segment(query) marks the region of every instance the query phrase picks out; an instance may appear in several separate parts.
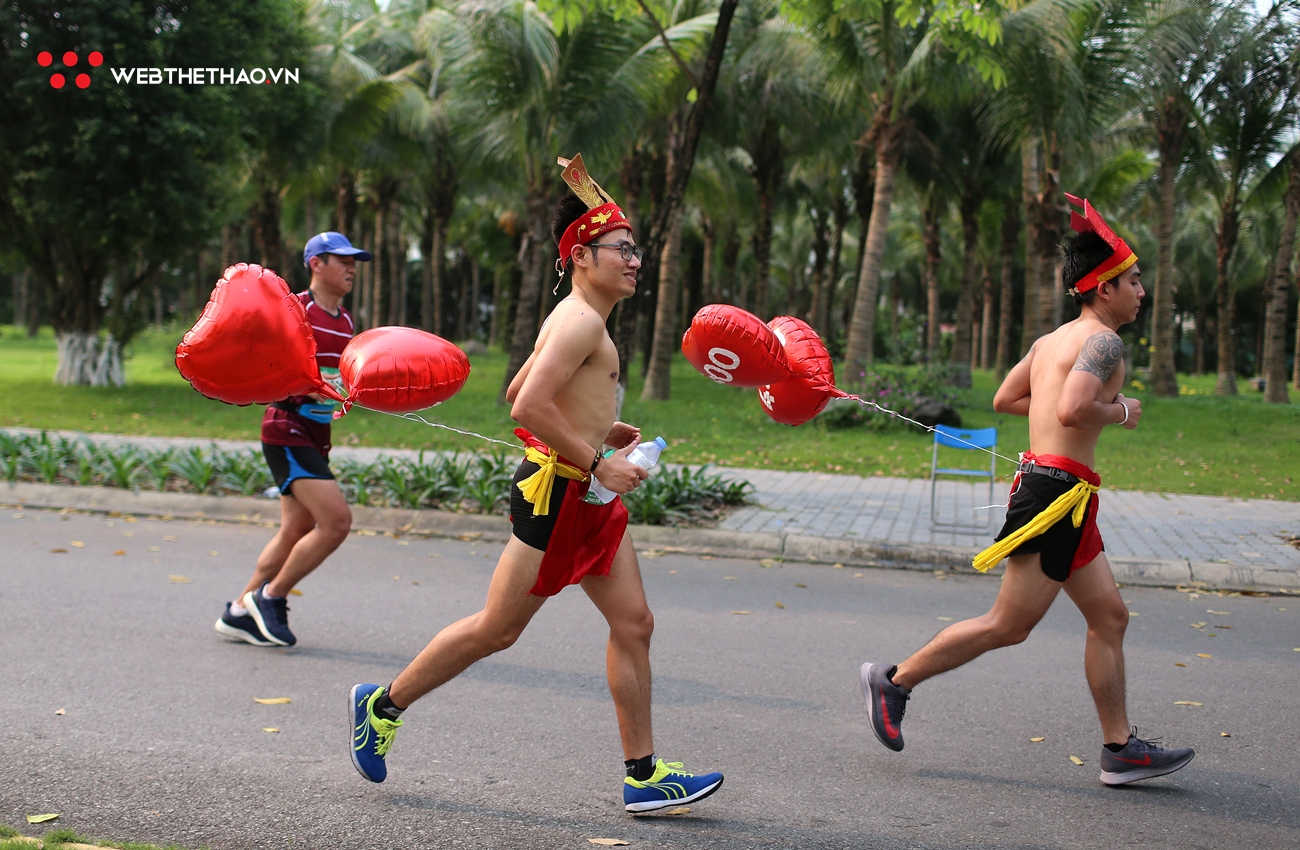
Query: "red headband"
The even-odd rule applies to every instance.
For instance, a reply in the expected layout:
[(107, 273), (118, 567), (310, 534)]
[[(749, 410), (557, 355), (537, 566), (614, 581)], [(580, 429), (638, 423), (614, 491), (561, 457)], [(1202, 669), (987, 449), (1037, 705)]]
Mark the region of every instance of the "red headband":
[(1115, 234), (1087, 200), (1066, 193), (1065, 197), (1072, 205), (1082, 207), (1084, 211), (1084, 216), (1071, 210), (1071, 228), (1078, 233), (1094, 232), (1115, 251), (1112, 255), (1077, 282), (1073, 287), (1079, 292), (1087, 292), (1116, 277), (1134, 264), (1138, 258), (1125, 242)]
[(567, 263), (571, 257), (573, 248), (578, 245), (586, 245), (601, 235), (617, 229), (626, 229), (631, 232), (631, 226), (622, 210), (616, 204), (611, 202), (599, 206), (585, 213), (577, 219), (565, 230), (559, 245), (560, 259), (562, 263)]

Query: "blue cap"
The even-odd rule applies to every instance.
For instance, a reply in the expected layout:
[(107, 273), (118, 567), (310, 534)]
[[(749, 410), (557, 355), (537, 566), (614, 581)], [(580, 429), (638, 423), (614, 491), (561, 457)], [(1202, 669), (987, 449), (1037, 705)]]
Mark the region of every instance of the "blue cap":
[(347, 237), (338, 232), (329, 231), (320, 233), (308, 240), (303, 253), (303, 262), (306, 267), (311, 258), (323, 254), (334, 254), (344, 256), (353, 256), (362, 261), (372, 261), (371, 253), (362, 249), (353, 247)]

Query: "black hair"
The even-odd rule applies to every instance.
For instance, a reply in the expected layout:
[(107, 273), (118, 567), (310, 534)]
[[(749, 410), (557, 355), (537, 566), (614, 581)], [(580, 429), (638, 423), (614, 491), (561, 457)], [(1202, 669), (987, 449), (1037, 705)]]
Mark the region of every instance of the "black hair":
[(1084, 292), (1074, 291), (1075, 287), (1087, 274), (1107, 260), (1114, 254), (1114, 250), (1095, 231), (1070, 235), (1064, 240), (1062, 246), (1062, 256), (1063, 260), (1062, 275), (1063, 283), (1067, 293), (1071, 294), (1076, 305), (1084, 305), (1094, 300), (1097, 288)]
[[(551, 233), (558, 248), (564, 233), (570, 225), (588, 211), (586, 204), (575, 195), (570, 192), (560, 199), (555, 208), (551, 225)], [(572, 257), (563, 257), (565, 273), (572, 273)]]

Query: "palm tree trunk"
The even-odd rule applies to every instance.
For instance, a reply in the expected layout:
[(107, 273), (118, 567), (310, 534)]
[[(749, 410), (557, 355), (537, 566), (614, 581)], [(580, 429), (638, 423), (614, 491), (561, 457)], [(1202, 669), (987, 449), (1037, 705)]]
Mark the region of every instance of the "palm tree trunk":
[(1168, 124), (1157, 128), (1160, 142), (1159, 187), (1158, 257), (1152, 320), (1153, 324), (1152, 340), (1154, 347), (1151, 356), (1151, 382), (1156, 396), (1177, 397), (1178, 391), (1175, 362), (1173, 311), (1176, 286), (1174, 279), (1174, 254), (1175, 180), (1182, 152), (1182, 134), (1178, 126)]
[[(872, 206), (863, 253), (861, 273), (858, 282), (845, 357), (849, 365), (870, 365), (874, 358), (874, 331), (883, 257), (887, 236), (887, 230), (894, 192), (903, 127), (887, 117), (881, 120), (885, 122), (876, 136), (876, 163)], [(892, 98), (889, 103), (881, 105), (880, 109), (886, 117), (892, 106)]]
[(990, 369), (991, 341), (994, 337), (993, 326), (995, 312), (994, 307), (995, 292), (991, 268), (986, 264), (982, 264), (982, 315), (980, 326), (978, 369), (985, 370)]
[(433, 248), (435, 242), (433, 216), (427, 213), (424, 218), (424, 225), (420, 243), (420, 247), (423, 258), (421, 278), (421, 326), (423, 330), (436, 334), (438, 325), (435, 318), (434, 273), (435, 256)]
[(467, 309), (468, 339), (477, 339), (479, 335), (480, 321), (480, 303), (482, 295), (481, 267), (476, 256), (470, 256), (470, 277), (471, 281), (469, 302)]
[(836, 288), (839, 284), (844, 230), (847, 224), (848, 213), (847, 206), (843, 201), (841, 196), (837, 196), (834, 212), (834, 227), (832, 241), (830, 267), (827, 279), (826, 294), (822, 301), (821, 312), (815, 319), (814, 326), (818, 333), (824, 340), (829, 338), (831, 331), (831, 319)]
[(498, 399), (504, 402), (505, 392), (533, 350), (537, 328), (540, 299), (546, 268), (546, 259), (551, 253), (549, 249), (553, 243), (549, 237), (547, 223), (548, 204), (546, 190), (531, 192), (527, 204), (530, 222), (527, 251), (524, 264), (507, 368)]
[(221, 258), (223, 274), (225, 269), (239, 262), (241, 229), (238, 224), (228, 224), (223, 227), (222, 234), (222, 249)]
[(1011, 365), (1013, 310), (1013, 280), (1015, 253), (1018, 246), (1020, 225), (1017, 205), (1009, 201), (1005, 204), (1000, 253), (1000, 313), (995, 367), (1000, 381), (1006, 375)]
[(1269, 403), (1289, 403), (1286, 381), (1285, 358), (1286, 342), (1285, 338), (1288, 301), (1291, 274), (1290, 268), (1295, 239), (1297, 221), (1300, 217), (1300, 156), (1293, 156), (1291, 175), (1285, 197), (1286, 214), (1276, 254), (1274, 279), (1267, 307), (1264, 337), (1265, 344), (1261, 374), (1265, 379), (1265, 401)]
[(1025, 282), (1020, 357), (1024, 356), (1040, 334), (1040, 320), (1041, 216), (1039, 212), (1039, 177), (1038, 160), (1039, 141), (1036, 137), (1023, 141), (1021, 148), (1022, 184), (1025, 230)]
[(1041, 192), (1038, 208), (1041, 218), (1039, 238), (1040, 242), (1039, 283), (1039, 335), (1049, 333), (1060, 325), (1063, 297), (1059, 249), (1061, 238), (1062, 217), (1060, 211), (1059, 185), (1060, 163), (1061, 156), (1056, 133), (1050, 131), (1040, 174)]
[(676, 326), (678, 298), (681, 278), (680, 257), (682, 223), (680, 216), (670, 232), (664, 247), (659, 266), (658, 296), (648, 372), (641, 396), (642, 400), (669, 400), (671, 396), (670, 368), (673, 355), (677, 348), (678, 335)]
[(811, 298), (805, 318), (808, 323), (816, 329), (819, 323), (828, 289), (827, 274), (828, 255), (830, 251), (828, 236), (829, 214), (825, 211), (817, 215), (810, 209), (810, 217), (813, 227), (813, 267), (811, 283)]
[(923, 239), (925, 254), (923, 269), (927, 308), (926, 337), (926, 362), (933, 365), (938, 363), (940, 355), (940, 291), (939, 272), (941, 261), (940, 220), (944, 206), (941, 193), (932, 182), (927, 193), (928, 197), (923, 212)]
[(345, 169), (340, 174), (337, 182), (336, 197), (335, 224), (338, 231), (349, 237), (353, 228), (358, 205), (356, 190), (355, 174), (349, 170)]
[(1215, 393), (1219, 395), (1238, 396), (1235, 363), (1235, 298), (1228, 268), (1238, 238), (1239, 222), (1234, 194), (1229, 193), (1222, 206), (1220, 227), (1216, 237), (1216, 296), (1218, 339), (1218, 361)]
[(701, 226), (703, 246), (701, 282), (701, 295), (704, 305), (716, 303), (718, 299), (715, 292), (716, 278), (713, 268), (717, 237), (713, 223), (707, 216), (701, 214)]
[(971, 385), (970, 365), (972, 360), (972, 350), (975, 337), (973, 331), (977, 260), (976, 254), (978, 245), (979, 229), (978, 211), (983, 198), (971, 192), (963, 196), (960, 210), (963, 230), (963, 264), (961, 277), (955, 338), (950, 362), (954, 364), (957, 371), (952, 380), (956, 386), (965, 388)]
[(1201, 301), (1197, 306), (1195, 318), (1196, 326), (1196, 331), (1194, 339), (1194, 359), (1193, 374), (1198, 377), (1206, 372), (1205, 360), (1205, 345), (1207, 338), (1211, 333), (1208, 314), (1208, 305)]
[(391, 260), (389, 281), (390, 303), (389, 317), (392, 324), (405, 326), (407, 322), (407, 294), (405, 241), (402, 234), (403, 222), (401, 212), (400, 202), (395, 196), (392, 202), (392, 213), (389, 218), (389, 247)]
[(374, 230), (373, 228), (374, 260), (370, 278), (369, 295), (370, 313), (368, 325), (373, 328), (389, 324), (387, 318), (385, 295), (385, 284), (388, 278), (388, 265), (390, 261), (386, 236), (390, 212), (387, 208), (387, 200), (379, 196), (376, 204)]

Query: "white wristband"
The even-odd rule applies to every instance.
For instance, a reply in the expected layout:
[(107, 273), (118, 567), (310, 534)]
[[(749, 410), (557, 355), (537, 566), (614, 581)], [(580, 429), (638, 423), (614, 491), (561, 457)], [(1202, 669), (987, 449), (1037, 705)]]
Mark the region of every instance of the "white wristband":
[(1122, 405), (1124, 412), (1124, 417), (1119, 424), (1124, 425), (1127, 421), (1129, 417), (1129, 409), (1125, 403), (1121, 401), (1116, 402)]

